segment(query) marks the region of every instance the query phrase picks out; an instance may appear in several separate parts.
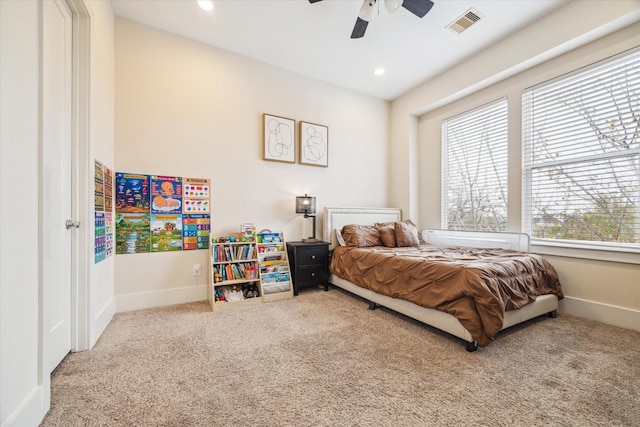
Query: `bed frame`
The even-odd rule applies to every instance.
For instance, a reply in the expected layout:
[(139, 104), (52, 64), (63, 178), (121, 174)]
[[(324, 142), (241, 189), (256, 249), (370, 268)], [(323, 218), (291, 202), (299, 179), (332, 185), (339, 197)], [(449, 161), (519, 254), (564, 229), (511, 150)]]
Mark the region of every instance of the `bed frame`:
[[(477, 344), (471, 335), (453, 315), (435, 309), (425, 308), (411, 302), (382, 295), (356, 285), (331, 273), (328, 282), (361, 297), (369, 302), (369, 308), (373, 310), (378, 306), (382, 306), (441, 330), (464, 340), (467, 351), (471, 352), (477, 350)], [(441, 230), (422, 230), (421, 235), (427, 243), (444, 246), (498, 247), (525, 251), (529, 251), (529, 236), (523, 233), (466, 232)], [(324, 207), (324, 241), (328, 242), (332, 251), (337, 245), (336, 231), (349, 224), (372, 225), (377, 222), (390, 222), (402, 220), (401, 210), (392, 208), (352, 208)], [(541, 295), (533, 302), (519, 309), (505, 312), (502, 330), (539, 316), (546, 314), (550, 317), (556, 317), (559, 299), (554, 295)]]

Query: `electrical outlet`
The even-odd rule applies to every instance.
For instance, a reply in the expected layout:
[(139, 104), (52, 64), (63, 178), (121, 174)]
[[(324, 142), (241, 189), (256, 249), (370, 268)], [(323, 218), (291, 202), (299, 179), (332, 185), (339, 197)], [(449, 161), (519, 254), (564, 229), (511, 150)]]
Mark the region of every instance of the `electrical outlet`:
[(195, 264), (197, 265), (193, 265), (192, 270), (192, 275), (195, 276), (200, 276), (201, 274), (201, 265), (199, 264)]

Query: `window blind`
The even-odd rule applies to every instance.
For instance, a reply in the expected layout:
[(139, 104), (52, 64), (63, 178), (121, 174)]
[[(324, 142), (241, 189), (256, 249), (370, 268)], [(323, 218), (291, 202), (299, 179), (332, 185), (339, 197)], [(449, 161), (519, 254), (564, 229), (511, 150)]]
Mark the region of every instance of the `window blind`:
[(534, 239), (551, 239), (577, 243), (604, 242), (609, 245), (638, 247), (640, 222), (640, 50), (636, 49), (527, 89), (523, 93), (523, 229)]
[(502, 98), (443, 121), (441, 128), (442, 136), (442, 228), (454, 230), (481, 231), (502, 231), (506, 230), (507, 206), (508, 141), (507, 98)]

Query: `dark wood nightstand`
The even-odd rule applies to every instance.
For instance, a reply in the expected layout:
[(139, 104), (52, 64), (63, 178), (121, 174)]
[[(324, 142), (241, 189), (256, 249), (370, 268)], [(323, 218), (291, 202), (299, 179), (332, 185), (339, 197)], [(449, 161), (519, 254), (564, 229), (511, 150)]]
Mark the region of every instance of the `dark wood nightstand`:
[(320, 241), (318, 242), (305, 242), (298, 241), (294, 242), (287, 242), (287, 248), (293, 283), (293, 289), (294, 295), (298, 295), (299, 289), (312, 286), (323, 285), (325, 291), (328, 291), (329, 243)]

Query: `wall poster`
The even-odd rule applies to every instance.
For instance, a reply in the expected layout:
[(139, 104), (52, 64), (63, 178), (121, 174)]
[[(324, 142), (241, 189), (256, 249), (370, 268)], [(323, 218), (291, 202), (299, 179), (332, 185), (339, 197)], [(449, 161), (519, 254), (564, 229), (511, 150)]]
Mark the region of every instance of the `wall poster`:
[(104, 222), (105, 226), (105, 256), (110, 257), (113, 253), (113, 239), (114, 231), (113, 218), (113, 214), (110, 210), (105, 213), (105, 218)]
[(113, 254), (113, 219), (112, 215), (113, 197), (113, 171), (99, 161), (94, 159), (94, 262), (97, 264)]
[(112, 212), (113, 206), (113, 171), (104, 165), (104, 207), (105, 212)]
[(183, 227), (184, 239), (183, 250), (208, 249), (210, 240), (210, 179), (188, 178), (183, 178), (184, 191), (183, 200)]
[(106, 259), (106, 246), (105, 223), (105, 212), (95, 212), (95, 236), (94, 234), (95, 242), (95, 249), (94, 253), (95, 257), (95, 264)]
[(116, 213), (116, 218), (115, 222), (116, 230), (116, 254), (125, 254), (146, 253), (150, 252), (150, 213)]
[(209, 248), (210, 224), (210, 179), (185, 178), (174, 176), (151, 175), (117, 172), (115, 176), (116, 216), (115, 224), (116, 230), (116, 254), (126, 254), (152, 252), (166, 252)]
[(116, 212), (121, 213), (148, 213), (150, 208), (149, 193), (149, 176), (147, 175), (125, 173), (121, 172), (116, 172)]
[(194, 214), (186, 215), (185, 213), (183, 220), (183, 227), (184, 241), (183, 248), (184, 250), (205, 249), (209, 249), (210, 233), (210, 215)]
[(103, 164), (97, 160), (95, 160), (94, 167), (94, 185), (95, 211), (105, 211), (104, 194), (104, 181)]
[(183, 214), (206, 214), (210, 213), (210, 207), (209, 203), (210, 197), (210, 180), (206, 179), (184, 178), (184, 201)]

